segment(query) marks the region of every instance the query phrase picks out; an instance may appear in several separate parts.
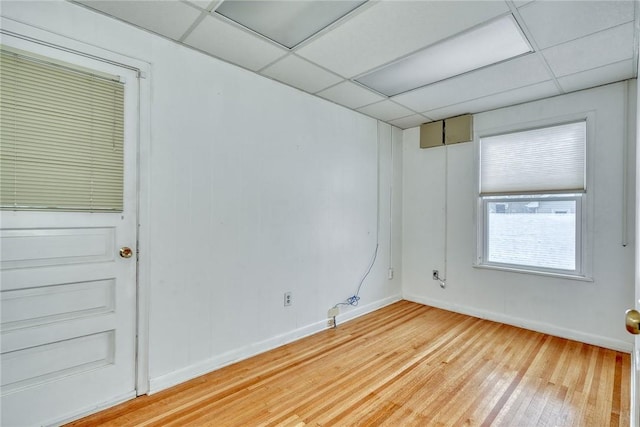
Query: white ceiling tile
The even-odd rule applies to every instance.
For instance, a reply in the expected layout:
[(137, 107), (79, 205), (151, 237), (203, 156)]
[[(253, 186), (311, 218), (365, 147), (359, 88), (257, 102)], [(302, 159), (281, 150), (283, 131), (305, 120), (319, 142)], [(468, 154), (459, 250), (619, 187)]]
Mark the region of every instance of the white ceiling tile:
[(410, 116), (390, 121), (389, 123), (393, 125), (402, 129), (406, 129), (418, 126), (424, 123), (431, 121), (430, 119), (418, 114), (415, 114)]
[(414, 114), (414, 112), (389, 100), (385, 100), (380, 102), (363, 107), (358, 109), (358, 111), (381, 120), (384, 121), (388, 121)]
[(361, 5), (365, 0), (315, 1), (250, 0), (241, 1), (223, 1), (221, 5), (216, 8), (216, 12), (288, 48), (292, 48), (343, 17)]
[(82, 3), (89, 7), (141, 27), (157, 33), (175, 40), (179, 39), (200, 15), (200, 11), (184, 3), (173, 1), (123, 1), (79, 0)]
[(350, 78), (420, 49), (508, 11), (506, 3), (502, 1), (388, 1), (375, 4), (334, 29), (299, 49), (297, 53), (327, 68), (334, 70), (339, 74)]
[(211, 5), (213, 3), (212, 0), (183, 0), (189, 3), (193, 4), (203, 9), (208, 10), (210, 9), (208, 9)]
[(507, 106), (540, 99), (556, 95), (560, 93), (553, 81), (546, 81), (529, 86), (465, 102), (430, 111), (424, 112), (423, 114), (435, 120), (438, 120), (463, 114), (470, 113), (474, 114)]
[(535, 0), (513, 0), (514, 5), (518, 8), (522, 7), (530, 3)]
[(311, 93), (315, 93), (339, 82), (343, 79), (305, 60), (294, 55), (289, 55), (266, 68), (260, 73), (303, 90)]
[(541, 50), (542, 49), (575, 39), (634, 20), (634, 1), (614, 1), (608, 0), (606, 1), (538, 1), (530, 4), (520, 10), (520, 14)]
[(543, 60), (536, 54), (531, 54), (475, 71), (421, 88), (392, 98), (395, 101), (416, 111), (426, 111), (466, 101), (528, 85), (548, 80), (552, 77), (545, 66)]
[(211, 11), (215, 11), (221, 4), (221, 3), (226, 0), (213, 0), (209, 6), (208, 5), (207, 10)]
[(187, 44), (202, 50), (220, 58), (255, 71), (265, 66), (286, 54), (285, 50), (263, 39), (259, 36), (251, 34), (217, 18), (208, 15), (192, 32), (184, 41)]
[(619, 62), (594, 69), (566, 76), (558, 79), (558, 81), (564, 91), (569, 92), (593, 87), (605, 84), (623, 80), (635, 77), (633, 71), (633, 60), (629, 59), (624, 61)]
[(360, 86), (348, 81), (346, 81), (316, 94), (319, 96), (350, 108), (355, 109), (384, 99), (385, 98)]
[(628, 59), (633, 58), (633, 23), (629, 23), (611, 29), (543, 50), (543, 54), (556, 77), (572, 74)]

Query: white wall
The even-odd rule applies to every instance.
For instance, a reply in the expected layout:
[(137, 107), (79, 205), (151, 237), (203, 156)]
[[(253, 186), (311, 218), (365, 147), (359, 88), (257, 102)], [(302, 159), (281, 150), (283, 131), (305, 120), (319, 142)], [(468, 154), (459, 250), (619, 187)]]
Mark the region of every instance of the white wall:
[[(149, 248), (141, 247), (142, 283), (149, 284), (150, 302), (149, 331), (149, 374), (154, 391), (326, 327), (327, 310), (354, 292), (375, 250), (377, 230), (377, 151), (380, 138), (380, 247), (376, 263), (362, 289), (359, 309), (348, 308), (339, 320), (368, 311), (401, 298), (401, 131), (394, 129), (394, 182), (391, 178), (391, 128), (367, 117), (209, 57), (156, 36), (66, 2), (2, 2), (2, 16), (150, 63), (151, 101), (151, 145), (149, 157), (142, 161), (149, 166), (148, 189), (140, 198), (149, 201), (149, 220), (142, 224), (142, 241), (148, 240)], [(390, 255), (389, 200), (392, 183), (394, 228), (392, 240), (395, 279), (387, 280)], [(293, 291), (293, 306), (283, 308), (283, 292)]]
[[(474, 115), (474, 132), (476, 137), (504, 127), (531, 127), (533, 123), (589, 112), (595, 117), (595, 139), (593, 146), (591, 171), (594, 184), (587, 193), (594, 203), (594, 211), (588, 221), (593, 231), (592, 254), (593, 281), (589, 282), (475, 268), (476, 235), (474, 209), (476, 203), (474, 149), (475, 142), (423, 150), (419, 149), (419, 128), (404, 130), (403, 151), (404, 197), (403, 212), (403, 297), (407, 299), (435, 306), (617, 349), (630, 350), (631, 337), (623, 327), (625, 309), (633, 306), (633, 227), (634, 187), (631, 173), (628, 201), (629, 246), (622, 247), (624, 144), (627, 119), (625, 82), (607, 86)], [(432, 269), (445, 270), (445, 255), (447, 286), (443, 291), (431, 277)], [(445, 197), (448, 205), (446, 247), (445, 253)], [(448, 172), (448, 190), (445, 194), (445, 168)], [(631, 172), (635, 167), (633, 161), (628, 159)], [(446, 169), (445, 160), (448, 155), (448, 165)], [(632, 128), (627, 135), (634, 135)]]
[[(343, 314), (340, 321), (398, 299), (401, 292), (408, 299), (615, 348), (629, 349), (631, 340), (622, 327), (623, 311), (633, 303), (633, 240), (626, 249), (621, 247), (622, 187), (624, 119), (624, 84), (614, 85), (480, 114), (474, 117), (476, 132), (593, 110), (597, 121), (593, 171), (596, 184), (589, 195), (594, 201), (593, 283), (472, 268), (475, 251), (473, 143), (426, 150), (418, 150), (418, 128), (402, 132), (358, 114), (66, 2), (2, 2), (2, 16), (151, 63), (151, 150), (147, 159), (150, 186), (141, 199), (150, 201), (148, 222), (141, 227), (151, 247), (142, 249), (143, 281), (150, 285), (149, 372), (153, 391), (325, 327), (327, 308), (353, 294), (371, 259), (376, 243), (376, 201), (380, 207), (379, 254), (362, 290), (361, 307)], [(444, 197), (448, 197), (447, 288), (443, 291), (431, 277), (431, 269), (445, 270)], [(294, 306), (283, 308), (283, 292), (293, 291)], [(380, 143), (379, 201), (377, 195), (377, 139)], [(448, 157), (448, 192), (444, 193), (445, 149)], [(391, 194), (393, 190), (393, 237), (389, 228)], [(629, 189), (629, 217), (632, 224), (633, 188)], [(394, 268), (394, 280), (386, 279), (390, 263)], [(394, 151), (392, 168), (391, 131)]]

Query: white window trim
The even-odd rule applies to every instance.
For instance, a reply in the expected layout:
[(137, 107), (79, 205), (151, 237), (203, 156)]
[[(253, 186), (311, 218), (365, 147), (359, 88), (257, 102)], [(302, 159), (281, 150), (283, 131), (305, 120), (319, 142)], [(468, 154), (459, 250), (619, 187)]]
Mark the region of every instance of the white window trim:
[[(596, 117), (595, 110), (576, 113), (560, 116), (544, 118), (539, 120), (526, 122), (516, 122), (502, 126), (483, 129), (475, 129), (474, 142), (474, 194), (476, 201), (474, 205), (474, 219), (476, 239), (476, 245), (475, 258), (472, 264), (474, 268), (568, 279), (582, 281), (593, 282), (592, 271), (593, 261), (592, 256), (593, 252), (592, 248), (593, 236), (592, 222), (594, 217), (593, 157), (592, 155), (595, 136)], [(480, 157), (480, 141), (483, 137), (527, 130), (537, 128), (550, 127), (570, 122), (586, 121), (586, 192), (581, 196), (580, 217), (581, 233), (575, 237), (579, 246), (579, 257), (576, 261), (580, 266), (580, 270), (576, 269), (576, 274), (568, 273), (563, 270), (548, 269), (526, 266), (487, 263), (484, 261), (486, 250), (484, 236), (486, 227), (484, 209), (484, 201), (480, 194), (480, 181), (479, 177)]]

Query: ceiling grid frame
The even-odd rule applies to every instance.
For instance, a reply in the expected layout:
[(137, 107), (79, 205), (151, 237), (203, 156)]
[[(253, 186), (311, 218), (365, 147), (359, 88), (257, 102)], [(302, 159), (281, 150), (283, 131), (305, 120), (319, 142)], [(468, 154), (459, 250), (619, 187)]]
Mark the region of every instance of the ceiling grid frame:
[[(534, 50), (533, 54), (537, 55), (541, 59), (544, 64), (556, 87), (561, 93), (565, 93), (564, 89), (563, 89), (558, 81), (546, 59), (542, 54), (537, 42), (528, 28), (521, 15), (518, 7), (514, 4), (513, 0), (506, 0), (508, 5), (510, 8), (513, 15), (521, 29), (524, 32), (525, 36), (529, 41)], [(531, 3), (528, 3), (520, 7), (524, 7)]]
[[(393, 16), (411, 17), (411, 2), (379, 0), (369, 0), (349, 12), (289, 49), (270, 39), (214, 11), (223, 3), (238, 0), (212, 0), (208, 2), (195, 0), (172, 0), (185, 8), (162, 6), (162, 10), (175, 10), (182, 25), (188, 24), (187, 18), (198, 12), (184, 32), (176, 38), (175, 29), (167, 35), (166, 18), (159, 16), (155, 8), (166, 1), (149, 0), (137, 2), (114, 2), (82, 0), (66, 0), (132, 25), (202, 53), (350, 109), (391, 124), (400, 123), (402, 128), (411, 127), (424, 117), (425, 123), (439, 118), (437, 111), (461, 111), (472, 114), (482, 112), (482, 108), (506, 106), (554, 95), (570, 92), (637, 77), (640, 36), (640, 7), (637, 1), (625, 0), (610, 2), (606, 0), (599, 6), (594, 6), (591, 0), (578, 0), (557, 9), (563, 14), (576, 9), (584, 22), (573, 20), (566, 35), (577, 34), (576, 38), (564, 39), (558, 44), (541, 49), (524, 15), (525, 7), (536, 7), (535, 15), (538, 34), (540, 30), (540, 11), (554, 7), (549, 4), (541, 5), (540, 1), (492, 0), (479, 7), (477, 2), (469, 1), (470, 8), (457, 2), (433, 2), (437, 16), (448, 16), (445, 22), (453, 22), (448, 10), (461, 12), (465, 19), (462, 30), (457, 26), (455, 31), (447, 33), (447, 29), (439, 29), (411, 27), (405, 31), (395, 31), (407, 25), (418, 25), (419, 20), (413, 19), (406, 23), (394, 20)], [(512, 15), (533, 49), (532, 53), (541, 61), (555, 89), (554, 93), (549, 94), (549, 84), (542, 82), (533, 83), (522, 80), (523, 85), (507, 89), (498, 86), (479, 97), (466, 96), (460, 93), (453, 97), (458, 102), (441, 102), (437, 107), (422, 111), (404, 103), (393, 96), (386, 96), (358, 82), (358, 77), (452, 37), (504, 15)], [(421, 45), (416, 39), (411, 40), (412, 53), (403, 52), (393, 58), (352, 76), (347, 75), (317, 57), (301, 55), (300, 51), (321, 40), (323, 49), (332, 47), (326, 44), (329, 39), (343, 45), (351, 43), (350, 33), (364, 29), (375, 33), (356, 34), (360, 43), (373, 43), (386, 37), (390, 40), (386, 48), (388, 58), (390, 46), (401, 46), (406, 35), (430, 34)], [(556, 74), (544, 53), (548, 48), (588, 37), (601, 32), (611, 31), (624, 23), (633, 22), (633, 40), (626, 41), (628, 30), (624, 31), (622, 53), (601, 61), (586, 61), (584, 67), (597, 64), (590, 68), (566, 68), (570, 74)], [(620, 24), (603, 28), (595, 26), (593, 17), (585, 18), (591, 10), (609, 10), (607, 3), (611, 3), (611, 14), (606, 16), (608, 23), (616, 22)], [(247, 35), (237, 49), (251, 48), (245, 53), (222, 48), (217, 43), (229, 43), (237, 30)], [(490, 72), (505, 72), (508, 68), (497, 68), (495, 64), (467, 72), (470, 80)], [(226, 39), (204, 45), (202, 37), (210, 37), (216, 30), (231, 27), (235, 30), (226, 32)], [(363, 26), (372, 15), (379, 20), (389, 16), (384, 26)], [(422, 14), (429, 10), (431, 0), (424, 0), (416, 4)], [(210, 27), (200, 35), (200, 46), (194, 46), (194, 31), (203, 30), (205, 24)], [(257, 60), (238, 62), (239, 57), (259, 53)], [(410, 89), (406, 92), (420, 97), (421, 91), (430, 84), (421, 88)], [(385, 13), (396, 9), (394, 4), (404, 8), (401, 15)], [(277, 50), (268, 49), (266, 53), (259, 51), (265, 41)], [(359, 100), (352, 99), (346, 94), (351, 91), (361, 95)], [(223, 26), (206, 24), (207, 19), (214, 19)], [(390, 119), (400, 112), (412, 112), (406, 116)], [(338, 28), (342, 38), (336, 39), (334, 35)], [(152, 23), (149, 19), (161, 19), (165, 22)], [(320, 84), (311, 80), (315, 77), (325, 82)], [(284, 65), (295, 66), (289, 73)], [(545, 89), (537, 94), (534, 90), (539, 87)], [(628, 7), (625, 2), (633, 2), (633, 8)], [(303, 75), (307, 69), (317, 71)], [(553, 22), (564, 22), (561, 16)], [(448, 33), (445, 38), (433, 36)], [(341, 96), (336, 95), (343, 90), (348, 90)], [(566, 48), (571, 55), (572, 45)], [(529, 73), (528, 69), (520, 69), (524, 73)], [(599, 51), (588, 54), (597, 56)], [(145, 17), (144, 10), (151, 12)], [(358, 26), (352, 23), (357, 19)]]

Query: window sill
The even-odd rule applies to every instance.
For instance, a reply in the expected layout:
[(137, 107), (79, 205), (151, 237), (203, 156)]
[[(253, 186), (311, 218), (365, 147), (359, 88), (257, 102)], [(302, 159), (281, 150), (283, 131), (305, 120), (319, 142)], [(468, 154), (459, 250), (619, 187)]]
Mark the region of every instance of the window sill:
[(473, 268), (493, 270), (509, 272), (515, 273), (535, 275), (556, 278), (580, 281), (587, 282), (594, 282), (592, 277), (578, 275), (566, 274), (555, 272), (551, 272), (527, 269), (525, 268), (509, 267), (493, 265), (483, 264), (473, 264)]

